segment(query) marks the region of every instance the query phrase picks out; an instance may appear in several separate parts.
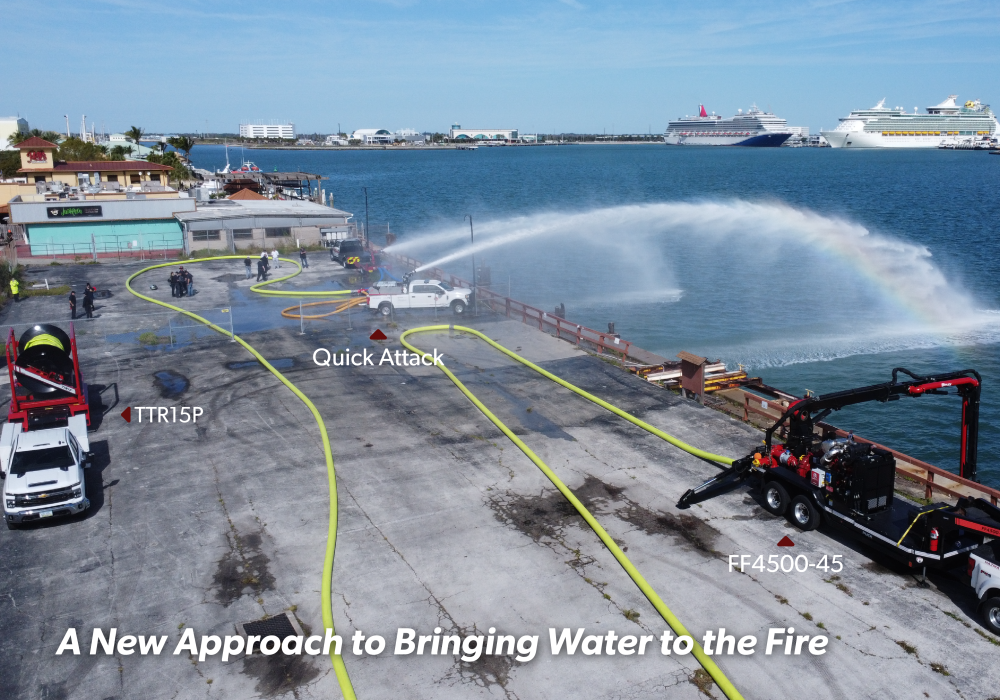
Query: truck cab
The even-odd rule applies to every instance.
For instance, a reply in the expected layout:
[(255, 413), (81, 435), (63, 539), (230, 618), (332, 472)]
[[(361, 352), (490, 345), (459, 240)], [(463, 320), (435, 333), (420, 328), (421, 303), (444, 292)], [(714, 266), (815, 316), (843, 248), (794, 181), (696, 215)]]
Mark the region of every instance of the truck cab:
[(92, 458), (87, 433), (86, 419), (82, 414), (68, 418), (67, 426), (24, 432), (20, 423), (5, 423), (0, 434), (0, 472), (4, 520), (9, 529), (15, 529), (22, 524), (54, 517), (62, 517), (82, 513), (89, 508), (90, 502), (86, 495), (84, 469), (89, 467)]
[(395, 282), (379, 282), (369, 290), (369, 307), (383, 316), (388, 316), (396, 309), (436, 308), (444, 310), (449, 309), (457, 316), (465, 315), (472, 290), (465, 288), (456, 288), (441, 280), (431, 279), (413, 279), (401, 283)]
[(330, 250), (331, 260), (339, 263), (346, 268), (367, 268), (377, 264), (377, 260), (360, 239), (345, 239), (335, 244)]
[(979, 611), (983, 621), (990, 631), (1000, 636), (1000, 539), (992, 539), (970, 553), (969, 564), (970, 582), (980, 602)]

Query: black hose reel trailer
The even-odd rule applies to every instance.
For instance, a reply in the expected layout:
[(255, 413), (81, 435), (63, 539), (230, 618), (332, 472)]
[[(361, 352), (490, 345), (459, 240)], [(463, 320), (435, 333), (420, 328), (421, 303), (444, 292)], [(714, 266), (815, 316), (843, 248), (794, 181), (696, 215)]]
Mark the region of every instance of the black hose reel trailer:
[(21, 421), (25, 431), (64, 423), (71, 416), (84, 413), (90, 425), (90, 416), (86, 385), (81, 378), (74, 329), (71, 323), (69, 334), (54, 324), (37, 324), (22, 333), (16, 342), (13, 329), (9, 333), (6, 352), (12, 391), (8, 422)]

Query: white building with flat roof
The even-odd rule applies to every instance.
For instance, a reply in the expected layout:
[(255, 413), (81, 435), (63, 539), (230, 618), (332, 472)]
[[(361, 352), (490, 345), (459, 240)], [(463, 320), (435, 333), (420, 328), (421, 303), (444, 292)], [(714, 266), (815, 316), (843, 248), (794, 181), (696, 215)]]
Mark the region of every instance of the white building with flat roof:
[(9, 137), (20, 132), (26, 133), (30, 130), (27, 120), (15, 116), (13, 117), (0, 117), (0, 150), (17, 150), (13, 144), (9, 143)]
[(453, 124), (449, 132), (449, 138), (453, 140), (466, 140), (471, 139), (478, 140), (517, 141), (519, 137), (517, 129), (462, 129), (459, 124)]
[(283, 139), (294, 140), (296, 136), (294, 124), (290, 123), (284, 124), (245, 123), (240, 125), (240, 137), (245, 138), (272, 139)]

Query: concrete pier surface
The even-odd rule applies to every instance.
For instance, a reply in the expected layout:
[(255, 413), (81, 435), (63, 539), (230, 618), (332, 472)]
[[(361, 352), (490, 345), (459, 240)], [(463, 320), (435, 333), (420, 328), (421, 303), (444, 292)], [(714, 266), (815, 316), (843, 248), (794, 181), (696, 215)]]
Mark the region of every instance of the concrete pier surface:
[[(98, 304), (97, 319), (76, 323), (83, 373), (106, 412), (91, 438), (96, 460), (86, 483), (93, 506), (83, 517), (0, 533), (0, 698), (340, 697), (329, 659), (321, 656), (198, 658), (171, 652), (187, 627), (202, 635), (233, 635), (238, 624), (288, 612), (308, 634), (322, 631), (320, 592), (329, 508), (327, 476), (316, 423), (303, 403), (240, 347), (219, 336), (176, 327), (188, 324), (125, 292), (123, 279), (140, 265), (99, 265), (46, 268), (49, 284), (90, 282), (114, 295)], [(692, 655), (661, 655), (657, 640), (642, 655), (551, 655), (548, 628), (585, 628), (585, 635), (661, 635), (667, 626), (596, 536), (531, 462), (435, 367), (316, 367), (311, 358), (315, 349), (397, 351), (403, 329), (454, 320), (428, 311), (399, 314), (392, 325), (364, 313), (305, 324), (280, 318), (278, 311), (295, 300), (260, 299), (248, 292), (241, 261), (192, 264), (199, 294), (177, 305), (235, 315), (237, 331), (316, 403), (329, 433), (336, 463), (340, 514), (333, 584), (333, 616), (358, 698), (722, 698)], [(758, 638), (754, 654), (713, 657), (745, 698), (990, 698), (1000, 694), (994, 672), (1000, 648), (977, 620), (972, 592), (958, 577), (934, 573), (927, 588), (855, 542), (825, 529), (804, 534), (765, 512), (744, 488), (681, 511), (673, 506), (683, 492), (717, 470), (535, 373), (469, 335), (447, 331), (410, 337), (417, 346), (442, 353), (449, 368), (556, 472), (594, 514), (683, 624), (700, 640), (708, 630)], [(656, 387), (603, 360), (513, 320), (481, 316), (461, 320), (533, 362), (677, 437), (706, 450), (737, 458), (760, 442), (759, 430)], [(417, 634), (539, 636), (532, 660), (490, 655), (468, 663), (453, 655), (393, 655), (398, 628), (413, 628)], [(729, 554), (841, 557), (843, 571), (730, 572)], [(88, 655), (94, 626), (134, 635), (169, 635), (161, 655)], [(40, 297), (7, 306), (1, 321), (21, 333), (29, 322), (68, 318), (64, 298)], [(197, 424), (126, 423), (118, 414), (127, 406), (199, 406), (205, 410)], [(764, 653), (769, 628), (830, 639), (824, 655)], [(345, 273), (321, 256), (310, 256), (311, 267), (282, 289), (328, 288)], [(357, 630), (387, 639), (382, 654), (355, 656), (350, 639)], [(136, 288), (171, 301), (163, 269), (139, 277)], [(69, 626), (78, 628), (83, 655), (54, 655)], [(367, 339), (380, 326), (389, 340)], [(796, 546), (776, 547), (786, 534)]]

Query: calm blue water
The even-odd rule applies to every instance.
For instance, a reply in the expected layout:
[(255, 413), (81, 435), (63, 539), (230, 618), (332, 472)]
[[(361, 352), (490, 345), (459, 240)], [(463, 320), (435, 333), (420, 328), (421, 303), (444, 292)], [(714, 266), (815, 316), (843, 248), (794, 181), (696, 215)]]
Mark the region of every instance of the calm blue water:
[[(744, 365), (767, 382), (798, 394), (809, 388), (819, 393), (888, 380), (891, 369), (900, 365), (921, 373), (974, 367), (984, 375), (980, 452), (981, 481), (1000, 485), (1000, 283), (1000, 245), (996, 240), (1000, 157), (968, 152), (686, 148), (651, 145), (480, 149), (474, 152), (367, 151), (323, 152), (245, 151), (261, 168), (322, 173), (338, 207), (365, 219), (365, 186), (373, 232), (389, 223), (400, 251), (470, 278), (468, 213), (474, 218), (477, 260), (490, 266), (495, 287), (523, 301), (546, 309), (565, 302), (569, 319), (602, 330), (610, 320), (624, 337), (668, 357), (682, 349)], [(956, 398), (925, 397), (891, 404), (848, 408), (830, 420), (945, 468), (956, 468), (959, 404)], [(197, 166), (214, 169), (226, 162), (222, 148), (200, 146), (192, 153)]]

